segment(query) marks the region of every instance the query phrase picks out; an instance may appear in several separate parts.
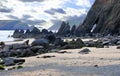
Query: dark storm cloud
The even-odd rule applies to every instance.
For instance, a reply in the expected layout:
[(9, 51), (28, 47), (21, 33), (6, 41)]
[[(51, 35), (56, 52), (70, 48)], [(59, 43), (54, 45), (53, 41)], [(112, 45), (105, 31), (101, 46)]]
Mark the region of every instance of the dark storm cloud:
[(20, 19), (18, 17), (11, 15), (5, 15), (11, 19), (16, 19), (14, 20)]
[(12, 9), (10, 9), (4, 6), (0, 6), (0, 12), (4, 13), (8, 13), (12, 12)]
[(27, 19), (32, 18), (32, 16), (30, 15), (23, 15), (22, 19), (26, 20)]
[(5, 6), (1, 3), (0, 4), (0, 12), (4, 13), (8, 13), (12, 12), (12, 9), (9, 8)]
[(18, 1), (27, 2), (42, 2), (47, 0), (20, 0)]
[(51, 15), (54, 15), (55, 13), (66, 14), (66, 12), (61, 8), (56, 9), (52, 8), (50, 10), (46, 10), (45, 12)]
[(0, 12), (6, 13), (10, 13), (12, 11), (9, 9), (0, 8)]

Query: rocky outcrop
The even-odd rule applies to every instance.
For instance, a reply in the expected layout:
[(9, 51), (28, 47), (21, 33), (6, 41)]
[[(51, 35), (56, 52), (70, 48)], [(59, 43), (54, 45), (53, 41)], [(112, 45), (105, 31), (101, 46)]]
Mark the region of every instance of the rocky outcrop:
[(63, 36), (65, 36), (69, 34), (70, 32), (70, 27), (69, 23), (65, 23), (64, 20), (61, 25), (60, 29), (59, 29), (57, 34)]
[(75, 35), (76, 25), (73, 25), (70, 32), (71, 35)]
[(120, 0), (96, 0), (95, 2), (88, 13), (87, 16), (82, 25), (79, 26), (76, 31), (77, 35), (81, 35), (79, 33), (83, 34), (86, 33), (90, 33), (92, 28), (93, 28), (94, 25), (95, 29), (93, 31), (94, 33), (98, 33), (111, 34), (120, 34)]
[(13, 34), (12, 36), (15, 38), (19, 38), (24, 35), (24, 30), (20, 30), (16, 29)]
[(41, 31), (36, 27), (35, 26), (32, 30), (28, 29), (24, 32), (24, 30), (20, 30), (16, 29), (13, 34), (12, 37), (15, 38), (38, 38), (45, 37), (47, 35), (52, 35), (54, 33), (51, 31), (46, 30), (48, 29), (44, 29)]

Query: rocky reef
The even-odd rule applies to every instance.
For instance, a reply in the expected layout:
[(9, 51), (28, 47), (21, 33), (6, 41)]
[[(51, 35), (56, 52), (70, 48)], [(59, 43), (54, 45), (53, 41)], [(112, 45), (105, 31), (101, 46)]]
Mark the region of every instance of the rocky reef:
[(20, 30), (16, 29), (13, 34), (12, 37), (15, 38), (39, 38), (44, 37), (44, 36), (53, 34), (53, 32), (51, 31), (46, 30), (48, 29), (44, 29), (40, 31), (37, 27), (35, 27), (31, 30), (27, 29), (28, 30), (23, 31), (25, 30)]
[(120, 34), (120, 0), (96, 0), (95, 2), (88, 13), (85, 20), (84, 20), (83, 24), (78, 27), (76, 31), (76, 32), (79, 37), (80, 34), (79, 33), (83, 34), (88, 33), (90, 33), (93, 27), (94, 27), (93, 33), (98, 33), (107, 34), (105, 35), (109, 34), (113, 35), (114, 34)]

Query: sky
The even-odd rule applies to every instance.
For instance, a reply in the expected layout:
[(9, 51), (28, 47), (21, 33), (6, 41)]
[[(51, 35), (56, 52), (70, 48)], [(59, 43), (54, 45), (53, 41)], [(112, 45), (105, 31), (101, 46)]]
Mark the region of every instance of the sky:
[(84, 19), (91, 6), (94, 2), (94, 0), (0, 0), (0, 20), (21, 20), (21, 21), (29, 24), (30, 25), (34, 25), (40, 27), (46, 28), (50, 28), (52, 26), (60, 26), (58, 25), (62, 22), (60, 21), (66, 21), (70, 23), (72, 25), (74, 24), (79, 25)]

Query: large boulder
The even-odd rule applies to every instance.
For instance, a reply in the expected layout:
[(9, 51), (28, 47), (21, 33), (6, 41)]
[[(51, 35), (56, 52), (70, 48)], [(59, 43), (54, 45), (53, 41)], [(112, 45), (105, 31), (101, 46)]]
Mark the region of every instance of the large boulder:
[(120, 45), (119, 46), (118, 44), (117, 49), (120, 49)]
[(44, 48), (48, 48), (49, 44), (48, 40), (43, 38), (42, 39), (38, 39), (34, 40), (31, 44), (33, 46), (43, 46)]
[(12, 44), (10, 47), (10, 49), (16, 49), (14, 50), (19, 49), (26, 49), (31, 47), (29, 45), (21, 44)]
[(72, 49), (81, 48), (85, 46), (85, 43), (79, 38), (75, 41), (74, 39), (71, 41), (65, 44), (62, 48), (63, 49)]
[(44, 47), (42, 46), (32, 46), (31, 49), (31, 51), (36, 52), (40, 49), (44, 49)]
[(14, 58), (12, 57), (7, 57), (9, 58), (5, 58), (1, 59), (3, 60), (3, 65), (5, 66), (9, 66), (17, 64), (20, 64), (25, 62), (25, 59)]
[(50, 42), (48, 43), (54, 43), (54, 42), (56, 39), (55, 35), (53, 34), (49, 35), (48, 34), (45, 38)]
[(63, 42), (64, 41), (60, 38), (56, 38), (55, 42), (54, 40), (54, 45), (57, 46), (61, 46), (61, 45)]

